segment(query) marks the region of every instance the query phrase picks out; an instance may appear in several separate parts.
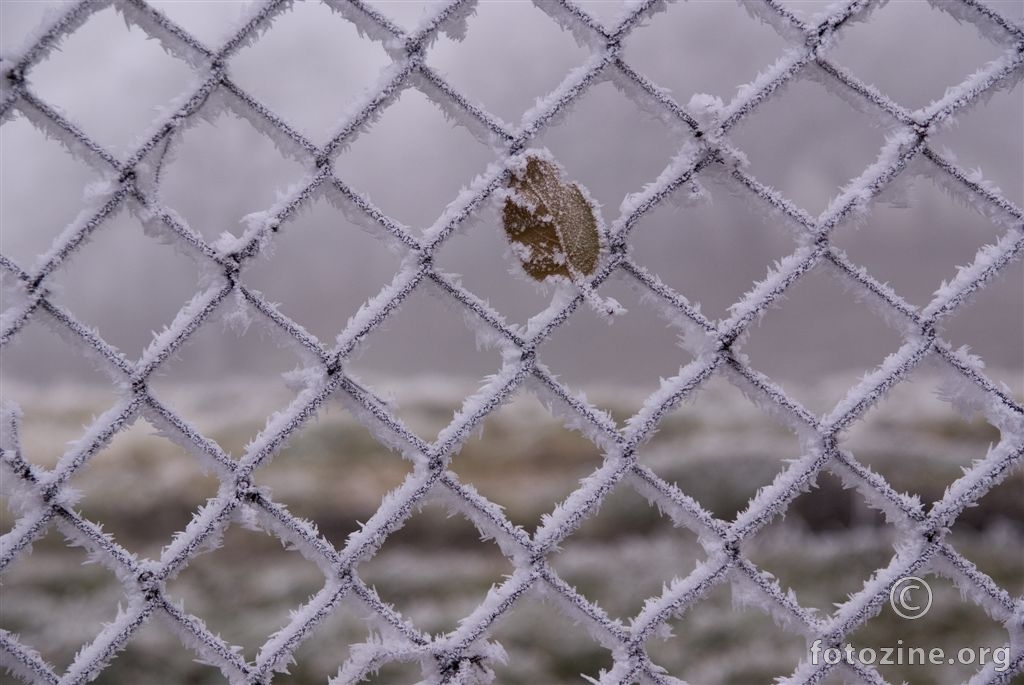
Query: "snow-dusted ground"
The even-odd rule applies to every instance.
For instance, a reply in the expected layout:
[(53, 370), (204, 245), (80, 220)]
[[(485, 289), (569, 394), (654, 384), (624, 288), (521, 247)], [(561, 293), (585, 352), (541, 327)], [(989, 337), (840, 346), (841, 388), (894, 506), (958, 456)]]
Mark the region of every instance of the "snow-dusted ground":
[[(666, 418), (639, 458), (722, 518), (729, 519), (799, 451), (795, 437), (724, 382), (715, 381)], [(892, 557), (894, 537), (876, 512), (830, 475), (823, 475), (816, 489), (795, 500), (788, 516), (757, 535), (744, 551), (756, 565), (774, 574), (807, 606), (827, 612)], [(385, 545), (378, 556), (358, 567), (363, 578), (423, 630), (437, 634), (453, 629), (513, 567), (470, 523), (432, 501)], [(140, 422), (118, 437), (72, 481), (82, 493), (79, 509), (133, 552), (153, 557), (219, 485), (189, 456)], [(599, 511), (550, 558), (555, 571), (614, 616), (628, 622), (665, 583), (687, 574), (705, 556), (693, 533), (676, 527), (627, 486), (619, 485)], [(299, 433), (274, 461), (257, 472), (256, 481), (292, 512), (315, 521), (337, 546), (411, 470), (407, 461), (381, 447), (346, 411), (334, 406)], [(452, 462), (452, 469), (529, 530), (602, 461), (600, 451), (582, 436), (565, 428), (532, 395), (520, 394), (486, 421), (480, 436), (470, 440)], [(289, 618), (287, 613), (324, 585), (319, 569), (265, 534), (232, 526), (221, 549), (201, 556), (170, 584), (169, 592), (229, 642), (242, 645), (248, 657)], [(963, 418), (937, 396), (935, 379), (919, 374), (845, 435), (844, 446), (898, 487), (932, 501), (1000, 436), (987, 422)], [(1, 622), (61, 668), (114, 615), (122, 594), (117, 580), (78, 549), (68, 548), (54, 530), (5, 574)], [(728, 587), (720, 587), (673, 625), (674, 637), (649, 643), (650, 655), (675, 675), (696, 684), (765, 682), (790, 672), (806, 649), (803, 638), (786, 633), (756, 609), (735, 606)], [(529, 594), (493, 631), (509, 657), (498, 683), (576, 683), (610, 665), (610, 654), (541, 597)], [(1024, 592), (1022, 474), (1018, 473), (981, 500), (952, 530), (952, 545), (1011, 592)], [(265, 382), (241, 381), (235, 384), (166, 386), (160, 396), (237, 456), (270, 413), (287, 401), (287, 391)], [(886, 611), (851, 637), (857, 646), (885, 647), (902, 638), (906, 644), (951, 649), (1000, 645), (1006, 633), (948, 582), (935, 578), (935, 606), (928, 617), (911, 624)], [(103, 389), (71, 385), (60, 388), (7, 387), (20, 398), (25, 413), (24, 442), (28, 458), (48, 464), (110, 400)], [(170, 629), (158, 621), (146, 627), (100, 678), (103, 683), (221, 683), (219, 671), (195, 662)], [(474, 386), (432, 379), (364, 378), (423, 437), (433, 438)], [(365, 642), (373, 629), (355, 604), (347, 604), (299, 649), (289, 683), (325, 682), (347, 659), (349, 643)], [(963, 679), (973, 670), (914, 666), (881, 669), (890, 682), (932, 683)], [(645, 392), (589, 388), (591, 399), (622, 421), (640, 406)], [(386, 667), (373, 682), (394, 685), (417, 682), (415, 669)], [(805, 393), (829, 392), (856, 379), (832, 378)], [(14, 522), (6, 510), (0, 520), (5, 532)]]

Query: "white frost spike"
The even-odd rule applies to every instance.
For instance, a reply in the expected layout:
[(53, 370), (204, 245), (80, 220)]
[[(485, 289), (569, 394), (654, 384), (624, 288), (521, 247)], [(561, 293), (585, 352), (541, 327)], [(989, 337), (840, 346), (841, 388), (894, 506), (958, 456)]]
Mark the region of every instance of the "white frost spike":
[(0, 448), (4, 451), (20, 451), (20, 442), (18, 433), (20, 424), (23, 414), (21, 408), (16, 402), (9, 400), (3, 400), (0, 404)]
[(627, 313), (627, 309), (621, 305), (618, 301), (610, 297), (601, 298), (589, 284), (584, 281), (577, 282), (577, 284), (585, 300), (594, 312), (603, 317), (607, 320), (609, 324), (613, 323), (615, 317), (623, 315)]
[(723, 118), (722, 113), (726, 107), (720, 97), (704, 93), (696, 93), (691, 98), (687, 106), (688, 110), (701, 125), (707, 135), (713, 139), (717, 138), (717, 134)]
[(635, 220), (635, 216), (657, 203), (666, 200), (675, 206), (684, 207), (710, 200), (710, 195), (702, 184), (695, 178), (691, 178), (686, 184), (685, 191), (678, 189), (677, 182), (687, 171), (694, 167), (704, 153), (704, 149), (691, 141), (686, 141), (668, 165), (655, 180), (645, 185), (642, 190), (627, 195), (620, 204), (619, 210), (620, 218), (613, 223), (611, 231), (616, 236)]
[(234, 301), (233, 306), (227, 308), (223, 315), (223, 320), (225, 327), (241, 337), (246, 333), (253, 320), (249, 305), (244, 296), (241, 289), (235, 288), (233, 293)]

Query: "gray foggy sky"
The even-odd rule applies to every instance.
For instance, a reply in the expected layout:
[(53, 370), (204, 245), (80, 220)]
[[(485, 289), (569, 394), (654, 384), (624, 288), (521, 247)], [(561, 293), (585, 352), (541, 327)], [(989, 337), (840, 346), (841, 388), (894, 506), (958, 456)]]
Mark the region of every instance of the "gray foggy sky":
[[(109, 8), (100, 11), (29, 75), (32, 89), (122, 158), (168, 102), (194, 82), (194, 70)], [(391, 61), (383, 48), (321, 2), (299, 2), (229, 63), (233, 79), (317, 143), (323, 142), (347, 106)], [(455, 194), (496, 159), (498, 154), (444, 114), (424, 93), (410, 87), (335, 159), (337, 175), (415, 233), (433, 224)], [(729, 136), (750, 158), (750, 171), (816, 216), (843, 185), (874, 160), (893, 124), (852, 106), (813, 80), (802, 78), (759, 109)], [(699, 207), (659, 207), (640, 222), (632, 238), (635, 258), (716, 318), (795, 244), (787, 229), (769, 223), (723, 187), (708, 184), (713, 201)], [(196, 290), (198, 269), (191, 259), (143, 233), (137, 220), (123, 211), (54, 277), (58, 300), (133, 359)], [(390, 280), (401, 258), (319, 199), (281, 233), (271, 257), (258, 259), (243, 275), (243, 280), (325, 341), (332, 341), (358, 306)], [(466, 37), (441, 35), (425, 57), (452, 85), (514, 128), (529, 107), (591, 53), (532, 3), (484, 1), (466, 21)], [(696, 92), (725, 99), (783, 53), (788, 43), (734, 1), (678, 2), (647, 21), (624, 45), (623, 58), (685, 105)], [(242, 216), (266, 208), (306, 171), (245, 121), (222, 111), (186, 129), (165, 172), (161, 198), (211, 241), (224, 231), (240, 232)], [(831, 58), (908, 107), (921, 107), (1001, 53), (1002, 48), (924, 1), (898, 0), (847, 31)], [(850, 256), (917, 306), (1000, 231), (922, 176), (905, 185), (907, 202), (878, 205), (863, 227), (842, 226), (834, 239)], [(899, 336), (825, 273), (813, 273), (754, 329), (745, 348), (754, 366), (774, 377), (812, 383), (828, 370), (868, 370), (900, 346)], [(596, 86), (533, 143), (547, 148), (600, 203), (610, 225), (624, 197), (655, 179), (686, 138), (638, 106), (611, 81)], [(0, 127), (2, 252), (27, 268), (80, 210), (84, 190), (99, 177), (19, 115)], [(651, 382), (690, 360), (662, 321), (620, 283), (607, 288), (630, 312), (611, 326), (584, 308), (540, 350), (541, 359), (570, 381)], [(478, 350), (460, 316), (425, 295), (416, 295), (352, 365), (354, 369), (480, 375), (498, 369), (498, 353)], [(1024, 99), (1020, 85), (999, 91), (933, 140), (968, 168), (979, 167), (1013, 202), (1024, 204)], [(552, 294), (515, 274), (493, 202), (440, 252), (437, 262), (519, 324), (545, 307)], [(992, 365), (1018, 373), (1022, 365), (1024, 277), (1019, 263), (945, 325), (951, 342), (970, 345)], [(295, 358), (251, 332), (239, 342), (232, 333), (207, 325), (176, 365), (183, 377), (289, 369)], [(80, 373), (52, 332), (36, 321), (5, 354), (4, 374), (36, 380)], [(245, 7), (243, 2), (153, 2), (211, 46), (227, 35)], [(48, 3), (1, 1), (3, 53), (17, 49)], [(375, 5), (404, 25), (413, 24), (426, 3), (380, 2)], [(602, 20), (615, 18), (619, 3), (580, 2)], [(1024, 2), (989, 3), (1020, 21)], [(824, 4), (792, 2), (797, 12), (812, 13)]]

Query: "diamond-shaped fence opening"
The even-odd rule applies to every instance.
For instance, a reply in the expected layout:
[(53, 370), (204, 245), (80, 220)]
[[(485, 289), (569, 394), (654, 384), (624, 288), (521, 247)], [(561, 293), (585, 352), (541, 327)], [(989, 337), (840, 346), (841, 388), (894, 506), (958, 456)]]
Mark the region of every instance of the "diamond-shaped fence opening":
[[(813, 377), (843, 363), (855, 374), (867, 372), (900, 347), (902, 340), (898, 331), (886, 325), (885, 320), (865, 302), (855, 299), (842, 281), (835, 280), (821, 268), (814, 267), (786, 291), (786, 296), (765, 313), (759, 325), (750, 328), (743, 349), (748, 356), (750, 365), (786, 387), (790, 384), (781, 379), (788, 378), (803, 382), (790, 391), (790, 397), (803, 403), (806, 408), (817, 414), (825, 413), (846, 395), (856, 376), (844, 382), (838, 379), (829, 383), (813, 383)], [(855, 350), (843, 349), (842, 340), (858, 334), (863, 337)], [(794, 323), (794, 318), (808, 311), (816, 313), (812, 319)]]
[[(712, 202), (687, 202), (693, 188), (681, 187), (665, 202), (650, 211), (637, 223), (630, 240), (633, 259), (696, 305), (700, 305), (702, 314), (713, 320), (727, 317), (729, 307), (749, 289), (753, 283), (765, 277), (773, 262), (789, 254), (794, 248), (794, 233), (786, 226), (767, 217), (737, 194), (731, 184), (714, 185), (706, 180), (701, 184), (713, 197)], [(736, 251), (735, 244), (748, 244), (749, 250)]]
[[(740, 22), (761, 21), (788, 46), (726, 102), (711, 94), (674, 93), (630, 59), (666, 4), (649, 0), (613, 7), (569, 0), (537, 0), (530, 21), (553, 21), (586, 55), (513, 123), (504, 118), (523, 104), (494, 86), (504, 79), (543, 82), (493, 66), (449, 80), (445, 65), (468, 32), (502, 31), (515, 42), (516, 23), (486, 20), (487, 2), (394, 3), (324, 0), (324, 6), (265, 0), (218, 10), (201, 32), (203, 4), (84, 0), (55, 5), (35, 31), (4, 39), (0, 132), (29, 122), (99, 174), (65, 227), (47, 227), (40, 257), (26, 260), (22, 243), (3, 241), (4, 309), (0, 322), (4, 380), (0, 474), (7, 515), (0, 543), (0, 573), (4, 573), (0, 664), (30, 684), (117, 681), (271, 683), (326, 652), (308, 672), (340, 684), (579, 682), (670, 685), (681, 682), (887, 683), (907, 673), (865, 659), (821, 659), (821, 651), (897, 647), (889, 596), (906, 575), (935, 580), (937, 606), (917, 637), (930, 640), (927, 625), (971, 625), (943, 643), (953, 679), (1007, 684), (1024, 671), (1019, 567), (988, 551), (1022, 544), (1020, 510), (1001, 488), (1018, 482), (1024, 454), (1024, 405), (984, 359), (1021, 342), (996, 345), (982, 323), (973, 332), (982, 356), (948, 341), (946, 324), (971, 311), (1019, 312), (1020, 285), (985, 305), (983, 287), (1012, 272), (1024, 248), (1024, 212), (993, 183), (936, 143), (954, 123), (992, 97), (1009, 109), (988, 119), (979, 145), (963, 152), (1012, 182), (1020, 115), (1009, 92), (1024, 73), (1024, 31), (1013, 3), (949, 0), (932, 2), (948, 34), (984, 44), (979, 62), (914, 55), (946, 87), (921, 98), (895, 91), (898, 51), (844, 65), (844, 34), (864, 36), (879, 11), (905, 48), (917, 8), (854, 0), (826, 5), (746, 0)], [(602, 204), (601, 256), (593, 271), (538, 286), (543, 308), (506, 318), (499, 296), (491, 302), (446, 266), (462, 231), (499, 230), (493, 206), (515, 167), (541, 144)], [(795, 229), (795, 243), (726, 310), (707, 314), (631, 247), (633, 231), (681, 191), (706, 202), (712, 176), (771, 222)], [(962, 474), (926, 503), (894, 486), (845, 435), (877, 408), (926, 364), (943, 371), (939, 400), (999, 430), (989, 445), (964, 455)], [(924, 174), (995, 227), (947, 272), (927, 302), (838, 243), (911, 175)], [(484, 462), (489, 446), (470, 437), (524, 391), (601, 452), (568, 494), (559, 486), (534, 530), (518, 526), (489, 493), (502, 484), (488, 471), (479, 492), (458, 465), (463, 444)], [(343, 234), (353, 222), (392, 249), (398, 266), (364, 302), (326, 329), (301, 324), (303, 308), (261, 292), (255, 259), (306, 279), (302, 256), (275, 262), (273, 252), (322, 197), (343, 213), (332, 227)], [(894, 341), (819, 406), (759, 363), (757, 323), (768, 309), (825, 279), (829, 297), (784, 324), (791, 366), (829, 370), (851, 336), (877, 336), (864, 318), (845, 320), (849, 333), (809, 341), (838, 349), (806, 351), (805, 324), (836, 298), (864, 310)], [(125, 308), (127, 322), (143, 325), (180, 295), (134, 253), (104, 246), (114, 264), (98, 304), (62, 299), (59, 282), (127, 210), (159, 249), (178, 249), (198, 266), (194, 292), (137, 355), (85, 313)], [(145, 424), (207, 475), (206, 499), (165, 492), (144, 504), (186, 515), (164, 546), (124, 544), (145, 525), (101, 527), (119, 509), (95, 496), (79, 501), (74, 487), (100, 488), (119, 505), (131, 501), (133, 479), (164, 478), (152, 457), (111, 465), (113, 449)], [(679, 404), (708, 402), (702, 388), (727, 381), (798, 439), (798, 448), (778, 458), (776, 438), (765, 434), (763, 456), (777, 475), (768, 483), (744, 481), (742, 468), (714, 468), (711, 422), (674, 417)], [(359, 64), (364, 91), (306, 104), (293, 99), (327, 89), (316, 64), (255, 75), (242, 67), (312, 11), (388, 58)], [(78, 427), (56, 459), (35, 454), (53, 447), (38, 423), (83, 395), (21, 391), (23, 378), (73, 377), (17, 346), (39, 332), (71, 342), (108, 376), (115, 397), (74, 411)], [(669, 376), (631, 405), (630, 387), (614, 398), (630, 416), (612, 416), (572, 378), (602, 335), (591, 327), (549, 366), (547, 352), (566, 324), (601, 311), (622, 338), (587, 374), (619, 380), (639, 356)], [(377, 364), (405, 377), (441, 362), (443, 399), (418, 416), (360, 365), (386, 348)], [(90, 572), (70, 580), (52, 540), (61, 533), (107, 582), (96, 612)], [(697, 481), (731, 478), (758, 490), (737, 505), (710, 508)], [(35, 173), (39, 204), (69, 202), (37, 164), (4, 156), (4, 176)], [(291, 457), (296, 472), (337, 464), (309, 494), (324, 506), (310, 506), (282, 468)], [(224, 153), (222, 117), (238, 114), (260, 142)], [(613, 280), (631, 286), (644, 316), (620, 316), (606, 299)], [(227, 383), (238, 368), (286, 380), (269, 401), (262, 386)], [(308, 429), (336, 401), (361, 428)], [(120, 40), (140, 42), (127, 68), (112, 83), (107, 65)], [(453, 379), (467, 340), (482, 348), (471, 372), (477, 390)], [(177, 368), (210, 391), (193, 403), (167, 381)], [(205, 668), (168, 666), (165, 631)], [(421, 325), (410, 315), (429, 296), (447, 315)], [(330, 63), (340, 53), (308, 47), (295, 35), (288, 48)], [(604, 566), (588, 539), (612, 539), (605, 553), (633, 555)], [(346, 246), (327, 242), (325, 262), (346, 271)], [(976, 516), (964, 534), (965, 510), (985, 500), (999, 521)], [(79, 616), (88, 634), (65, 630), (54, 604)], [(296, 161), (286, 180), (266, 182), (281, 154)], [(755, 244), (729, 238), (719, 268)], [(661, 553), (677, 532), (698, 554)], [(213, 418), (241, 414), (248, 420), (224, 435)], [(235, 193), (258, 185), (259, 206), (241, 207)], [(704, 57), (699, 41), (677, 38), (692, 51), (680, 70)], [(646, 442), (660, 430), (655, 461), (639, 458)], [(359, 485), (360, 506), (330, 507)], [(650, 557), (641, 582), (633, 587), (630, 565)], [(154, 304), (138, 322), (129, 313), (140, 299)], [(264, 91), (277, 77), (294, 79), (284, 90)], [(139, 293), (125, 272), (149, 281)], [(164, 655), (146, 664), (147, 643)], [(859, 549), (858, 564), (834, 564)], [(86, 477), (114, 467), (118, 478)], [(274, 163), (256, 147), (274, 144)], [(668, 353), (647, 343), (668, 338)]]
[[(16, 220), (23, 223), (23, 229), (15, 234), (5, 233), (3, 237), (3, 254), (25, 264), (31, 264), (37, 255), (46, 250), (58, 233), (81, 211), (80, 200), (97, 175), (94, 169), (65, 153), (61, 146), (35, 127), (23, 116), (16, 115), (3, 126), (3, 144), (0, 148), (0, 173), (4, 177), (3, 202), (0, 206), (0, 220), (6, 227)], [(73, 199), (73, 203), (54, 203), (39, 207), (33, 198), (33, 191), (40, 177), (48, 178), (48, 187), (61, 196)]]
[[(84, 323), (95, 328), (105, 340), (131, 358), (137, 358), (152, 338), (153, 332), (168, 326), (183, 304), (192, 298), (199, 273), (195, 263), (173, 245), (161, 244), (155, 236), (147, 236), (138, 220), (126, 210), (121, 210), (93, 233), (88, 244), (83, 246), (48, 279), (52, 292), (51, 299), (56, 305), (64, 307)], [(131, 312), (133, 323), (128, 326), (118, 325), (125, 312)], [(132, 254), (132, 259), (111, 259), (118, 254)], [(118, 307), (110, 307), (111, 301), (117, 301)]]
[[(697, 2), (684, 2), (671, 4), (658, 19), (631, 33), (625, 44), (624, 59), (659, 85), (670, 89), (681, 104), (687, 104), (696, 93), (706, 93), (728, 100), (738, 87), (753, 78), (764, 65), (777, 59), (787, 46), (786, 40), (741, 3)], [(684, 69), (679, 69), (679, 49), (694, 63)]]
[[(741, 605), (727, 584), (718, 584), (710, 589), (699, 604), (680, 618), (669, 622), (667, 626), (672, 635), (666, 639), (652, 638), (648, 648), (651, 654), (657, 654), (660, 661), (672, 664), (672, 669), (686, 682), (716, 684), (735, 682), (771, 682), (771, 678), (778, 677), (791, 670), (804, 650), (803, 639), (799, 636), (780, 630), (772, 624), (772, 619), (754, 608)], [(741, 646), (725, 637), (731, 633), (743, 630), (742, 626), (753, 626), (752, 640)], [(741, 651), (747, 649), (760, 653), (759, 664), (753, 669), (748, 660), (737, 658)]]
[[(875, 85), (905, 106), (914, 108), (926, 105), (933, 99), (940, 96), (952, 79), (960, 80), (987, 62), (999, 56), (999, 47), (977, 33), (967, 30), (948, 13), (935, 8), (925, 0), (906, 0), (881, 8), (869, 23), (852, 28), (837, 44), (833, 57), (860, 78)], [(880, 44), (871, 37), (872, 29), (887, 24), (894, 30), (906, 33), (910, 40)], [(902, 60), (908, 68), (899, 69), (883, 68), (884, 64)], [(871, 58), (867, 53), (873, 48), (882, 51), (882, 60)]]
[[(661, 593), (669, 582), (693, 570), (706, 555), (693, 532), (676, 526), (671, 518), (625, 483), (607, 495), (600, 511), (586, 520), (579, 530), (561, 545), (561, 550), (549, 558), (552, 568), (582, 595), (613, 617), (628, 620), (642, 611), (648, 599)], [(608, 549), (603, 540), (612, 529), (621, 542), (614, 551)], [(630, 577), (630, 583), (617, 583), (619, 577)]]
[(1016, 94), (1019, 85), (1012, 92), (996, 92), (984, 107), (969, 110), (962, 116), (957, 118), (958, 125), (944, 128), (936, 133), (934, 147), (952, 154), (962, 168), (977, 171), (982, 168), (982, 162), (991, 156), (993, 162), (984, 165), (984, 174), (976, 177), (994, 182), (1001, 187), (1007, 199), (1018, 204), (1024, 201), (1024, 170), (1013, 155), (1002, 156), (996, 153), (1000, 149), (1019, 149), (1024, 143), (1024, 133), (1016, 130), (1008, 130), (1004, 136), (995, 132), (994, 124), (1004, 116), (1020, 118), (1024, 115), (1024, 103)]
[[(68, 483), (81, 494), (75, 505), (81, 513), (102, 526), (105, 533), (113, 536), (117, 543), (136, 554), (157, 558), (162, 548), (171, 543), (175, 533), (184, 529), (196, 511), (218, 492), (219, 481), (204, 464), (179, 446), (154, 434), (154, 427), (143, 419), (139, 419), (129, 428), (121, 432), (83, 468), (76, 472)], [(108, 488), (121, 493), (116, 499), (107, 496)]]
[[(232, 61), (232, 68), (239, 85), (309, 136), (314, 141), (321, 142), (344, 115), (347, 105), (368, 85), (374, 81), (379, 70), (388, 64), (387, 55), (380, 45), (360, 36), (357, 27), (332, 11), (323, 3), (299, 3), (278, 21), (293, 24), (283, 29), (268, 32), (252, 45), (245, 48)], [(292, 39), (296, 33), (304, 34), (308, 49), (292, 50)], [(311, 101), (318, 102), (316, 107), (308, 106)]]
[(979, 325), (981, 307), (1003, 306), (1008, 314), (999, 322), (999, 327), (992, 331), (990, 335), (1013, 335), (1012, 331), (1021, 329), (1021, 324), (1024, 320), (1024, 310), (1021, 306), (1024, 296), (1019, 285), (1024, 279), (1024, 265), (1020, 261), (1008, 267), (1005, 273), (1005, 281), (1001, 280), (977, 295), (946, 322), (942, 328), (951, 344), (968, 346), (973, 353), (992, 360), (993, 365), (1001, 363), (999, 359), (1001, 352), (994, 348), (989, 337), (982, 334)]
[[(414, 234), (432, 225), (448, 204), (447, 198), (471, 181), (474, 175), (493, 158), (492, 152), (475, 139), (465, 126), (453, 125), (442, 109), (418, 88), (407, 88), (381, 110), (375, 121), (341, 152), (335, 165), (335, 171), (341, 179), (397, 220), (412, 228)], [(406, 125), (409, 120), (419, 122), (414, 129)]]
[[(284, 236), (269, 250), (250, 263), (243, 277), (243, 283), (276, 305), (280, 311), (323, 341), (332, 341), (344, 328), (347, 321), (365, 301), (380, 291), (400, 265), (402, 260), (371, 234), (351, 222), (325, 199), (317, 199), (284, 227)], [(296, 280), (290, 272), (290, 265), (298, 263), (304, 264), (303, 278)], [(352, 262), (346, 269), (339, 269), (336, 262), (340, 254)]]
[[(743, 397), (741, 391), (720, 376), (708, 380), (688, 402), (677, 407), (661, 419), (657, 432), (638, 452), (638, 460), (660, 477), (681, 487), (707, 510), (726, 521), (733, 520), (759, 488), (767, 485), (802, 451), (799, 438), (789, 427), (763, 412), (760, 407)], [(685, 455), (678, 450), (679, 437), (684, 435), (688, 446)], [(817, 511), (812, 519), (821, 518)]]
[[(736, 127), (734, 140), (749, 157), (751, 172), (765, 182), (774, 186), (802, 208), (814, 214), (821, 212), (840, 191), (840, 187), (850, 183), (875, 156), (878, 148), (884, 141), (883, 132), (874, 127), (871, 114), (858, 111), (850, 107), (834, 89), (811, 78), (797, 78), (781, 88), (778, 94)], [(803, 121), (795, 116), (795, 110), (807, 110), (818, 135), (809, 136)], [(777, 160), (784, 154), (788, 161), (780, 165)], [(815, 67), (811, 65), (808, 69), (809, 77)]]
[(569, 430), (528, 391), (521, 391), (485, 419), (478, 434), (468, 440), (453, 459), (451, 467), (462, 481), (475, 487), (481, 494), (503, 507), (505, 513), (511, 521), (529, 531), (534, 530), (554, 505), (578, 487), (580, 479), (588, 475), (601, 465), (603, 452), (580, 432)]
[[(926, 306), (942, 282), (955, 274), (957, 265), (969, 262), (981, 246), (998, 238), (1000, 229), (972, 208), (943, 192), (941, 187), (926, 177), (914, 176), (905, 179), (903, 187), (897, 188), (889, 204), (876, 204), (870, 218), (860, 227), (849, 226), (836, 233), (833, 244), (846, 252), (847, 257), (866, 268), (879, 279), (889, 284), (907, 300), (916, 306)], [(923, 224), (929, 225), (929, 240), (923, 244), (908, 234), (907, 226)], [(911, 254), (918, 268), (914, 270), (902, 268)]]
[[(163, 105), (189, 85), (191, 75), (188, 63), (167, 54), (143, 30), (125, 23), (112, 7), (91, 14), (84, 24), (62, 41), (59, 49), (31, 70), (34, 90), (49, 104), (65, 111), (86, 133), (113, 150), (122, 151), (151, 124), (155, 108)], [(83, 93), (89, 93), (97, 102), (114, 101), (118, 103), (118, 117), (112, 117), (109, 108), (90, 103), (83, 106)], [(133, 54), (131, 70), (114, 70), (125, 49)]]
[[(585, 394), (593, 405), (609, 413), (614, 420), (624, 422), (636, 414), (649, 394), (658, 387), (660, 378), (672, 376), (693, 359), (693, 355), (678, 344), (681, 332), (679, 328), (664, 320), (659, 311), (636, 292), (623, 283), (606, 281), (598, 291), (599, 296), (612, 298), (628, 310), (610, 322), (589, 308), (578, 308), (537, 350), (537, 359), (572, 392)], [(657, 359), (657, 364), (639, 364), (634, 361), (638, 358)], [(587, 341), (585, 355), (581, 354), (580, 340)], [(634, 392), (623, 392), (622, 388), (631, 388)]]
[[(477, 103), (506, 122), (517, 123), (536, 98), (549, 92), (560, 83), (566, 71), (585, 61), (589, 51), (580, 46), (539, 8), (531, 3), (495, 3), (481, 3), (467, 23), (467, 32), (464, 38), (440, 37), (427, 55), (427, 63), (439, 71), (472, 102)], [(507, 32), (503, 28), (510, 25), (521, 27), (515, 32)], [(501, 73), (500, 79), (493, 76), (497, 72)]]
[(96, 564), (87, 564), (88, 554), (82, 549), (70, 546), (56, 526), (50, 525), (34, 543), (37, 555), (46, 556), (48, 563), (41, 564), (26, 555), (16, 560), (5, 570), (5, 583), (24, 586), (30, 582), (35, 591), (15, 593), (4, 598), (5, 628), (18, 634), (19, 638), (53, 664), (65, 667), (71, 663), (77, 651), (90, 642), (103, 625), (118, 616), (118, 604), (124, 600), (123, 591), (117, 577), (110, 570)]
[[(158, 187), (159, 199), (170, 208), (180, 208), (181, 219), (211, 243), (225, 233), (238, 234), (246, 227), (240, 219), (269, 205), (278, 198), (280, 189), (302, 181), (304, 169), (301, 164), (280, 154), (269, 139), (252, 123), (230, 112), (207, 105), (201, 112), (203, 116), (166, 146), (168, 153), (163, 159), (161, 182)], [(203, 190), (211, 186), (218, 188), (220, 192), (208, 193)]]

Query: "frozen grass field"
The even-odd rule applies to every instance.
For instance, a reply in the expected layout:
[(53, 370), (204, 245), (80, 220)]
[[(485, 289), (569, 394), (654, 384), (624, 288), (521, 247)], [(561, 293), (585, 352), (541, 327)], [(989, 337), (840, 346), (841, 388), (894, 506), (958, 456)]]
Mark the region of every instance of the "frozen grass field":
[[(799, 450), (796, 439), (723, 381), (715, 381), (667, 418), (639, 458), (725, 520), (730, 520)], [(893, 536), (878, 513), (831, 474), (821, 475), (817, 487), (794, 501), (787, 516), (756, 536), (744, 552), (794, 591), (801, 604), (827, 612), (893, 556)], [(386, 543), (378, 555), (358, 568), (361, 576), (419, 628), (434, 634), (452, 630), (512, 568), (496, 546), (441, 501), (431, 501)], [(78, 508), (133, 552), (153, 558), (218, 487), (216, 478), (199, 470), (198, 461), (139, 421), (92, 461), (72, 482), (82, 495)], [(549, 560), (558, 575), (626, 624), (667, 581), (688, 574), (705, 555), (694, 534), (670, 521), (627, 485), (621, 483), (598, 512)], [(301, 431), (271, 463), (257, 472), (256, 482), (293, 513), (312, 520), (335, 546), (372, 515), (384, 494), (399, 485), (412, 466), (384, 448), (344, 410), (335, 406)], [(264, 533), (233, 524), (220, 547), (199, 557), (169, 584), (169, 592), (231, 644), (240, 645), (248, 659), (325, 580), (317, 567)], [(459, 477), (505, 508), (512, 521), (532, 532), (537, 522), (601, 463), (600, 451), (578, 433), (568, 430), (529, 394), (521, 393), (491, 417), (451, 463)], [(937, 380), (919, 373), (845, 435), (844, 446), (900, 488), (932, 501), (1000, 436), (985, 421), (963, 419), (935, 395)], [(116, 577), (52, 531), (5, 574), (0, 621), (60, 669), (114, 616), (123, 597)], [(673, 635), (653, 638), (647, 650), (671, 674), (698, 685), (766, 683), (791, 671), (806, 651), (805, 639), (781, 629), (757, 608), (746, 606), (726, 585), (717, 587), (696, 607), (672, 623)], [(580, 683), (611, 665), (611, 656), (546, 597), (531, 593), (494, 627), (493, 636), (509, 655), (495, 682), (508, 685)], [(888, 607), (851, 637), (857, 647), (922, 646), (953, 650), (1003, 645), (1006, 632), (945, 579), (934, 576), (934, 607), (924, 619), (900, 620)], [(1012, 593), (1024, 592), (1024, 476), (1018, 471), (963, 515), (949, 538), (954, 547)], [(237, 457), (262, 426), (262, 418), (288, 400), (268, 385), (240, 384), (230, 387), (170, 387), (164, 397)], [(28, 458), (49, 465), (107, 398), (103, 391), (71, 386), (44, 392), (17, 387), (25, 412), (23, 438)], [(160, 618), (145, 627), (96, 683), (223, 683), (219, 670), (197, 662)], [(351, 648), (384, 630), (351, 599), (296, 652), (297, 663), (274, 683), (323, 683), (348, 660)], [(433, 438), (471, 388), (424, 378), (390, 399), (393, 408), (424, 437)], [(888, 681), (924, 685), (965, 681), (977, 666), (879, 666)], [(643, 397), (620, 390), (590, 397), (621, 420), (633, 413)], [(415, 664), (385, 666), (371, 682), (381, 685), (410, 685), (420, 679)], [(5, 508), (1, 521), (5, 533), (14, 522)]]

